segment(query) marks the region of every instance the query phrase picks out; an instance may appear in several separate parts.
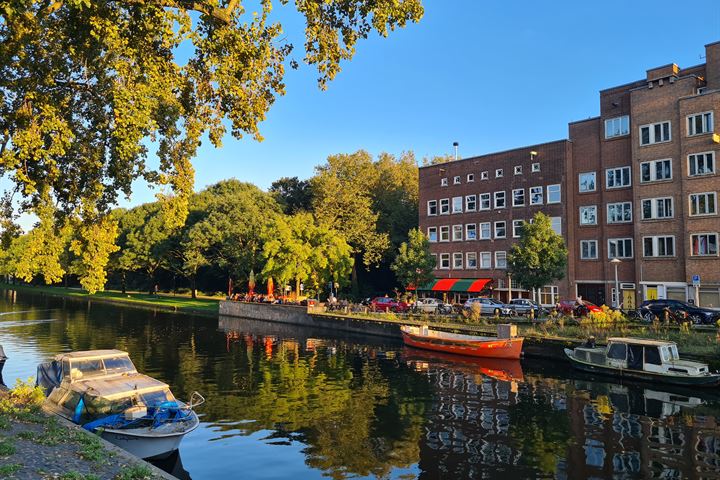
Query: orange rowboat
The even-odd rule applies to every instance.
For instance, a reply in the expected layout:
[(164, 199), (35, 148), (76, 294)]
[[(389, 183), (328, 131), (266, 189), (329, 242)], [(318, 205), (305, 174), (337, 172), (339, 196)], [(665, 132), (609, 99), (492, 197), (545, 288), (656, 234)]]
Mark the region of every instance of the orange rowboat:
[(523, 341), (523, 337), (503, 338), (477, 336), (451, 333), (413, 326), (402, 326), (401, 331), (405, 345), (417, 348), (477, 357), (509, 359), (519, 359), (521, 354)]

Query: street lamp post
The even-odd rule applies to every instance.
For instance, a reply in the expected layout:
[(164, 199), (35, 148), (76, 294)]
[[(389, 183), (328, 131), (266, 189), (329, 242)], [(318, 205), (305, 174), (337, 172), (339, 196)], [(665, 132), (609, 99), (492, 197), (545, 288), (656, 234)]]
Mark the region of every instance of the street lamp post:
[(618, 270), (618, 265), (623, 262), (617, 258), (614, 258), (609, 262), (614, 265), (615, 275), (615, 294), (613, 304), (615, 308), (619, 307), (619, 295), (620, 289), (619, 291)]

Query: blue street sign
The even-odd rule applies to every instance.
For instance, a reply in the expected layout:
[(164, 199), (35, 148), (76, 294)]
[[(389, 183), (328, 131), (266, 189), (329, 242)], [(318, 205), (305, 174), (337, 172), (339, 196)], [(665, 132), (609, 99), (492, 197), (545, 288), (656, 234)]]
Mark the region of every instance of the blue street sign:
[(700, 284), (700, 275), (693, 275), (692, 278), (693, 286), (699, 286)]

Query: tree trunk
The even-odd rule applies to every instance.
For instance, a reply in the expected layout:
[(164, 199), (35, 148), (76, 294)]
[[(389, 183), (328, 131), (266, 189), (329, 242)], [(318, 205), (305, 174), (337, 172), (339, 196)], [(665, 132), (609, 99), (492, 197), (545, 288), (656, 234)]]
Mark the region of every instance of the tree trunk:
[(296, 277), (296, 300), (298, 300), (300, 296), (300, 283), (299, 277)]
[(124, 270), (121, 275), (121, 291), (124, 295), (126, 292), (126, 273)]
[(196, 279), (195, 275), (192, 275), (190, 279), (191, 285), (191, 297), (192, 299), (196, 299), (197, 298), (196, 287)]

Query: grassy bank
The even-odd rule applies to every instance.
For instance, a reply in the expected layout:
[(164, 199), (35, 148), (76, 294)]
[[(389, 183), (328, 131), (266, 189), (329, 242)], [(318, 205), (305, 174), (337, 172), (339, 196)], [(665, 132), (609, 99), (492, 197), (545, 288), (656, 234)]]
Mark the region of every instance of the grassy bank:
[(165, 294), (153, 295), (145, 293), (135, 292), (104, 291), (91, 294), (81, 289), (50, 286), (38, 286), (22, 285), (0, 284), (0, 288), (9, 289), (25, 292), (42, 293), (49, 295), (82, 299), (110, 303), (117, 303), (135, 307), (150, 309), (157, 309), (165, 311), (180, 312), (216, 316), (218, 312), (220, 298), (204, 297), (193, 299), (188, 295), (179, 295)]
[(130, 456), (108, 448), (104, 442), (94, 435), (79, 428), (63, 424), (55, 417), (42, 412), (41, 407), (44, 397), (42, 391), (28, 383), (19, 382), (11, 391), (0, 391), (0, 478), (41, 478), (69, 480), (93, 480), (97, 479), (134, 480), (159, 478), (147, 464)]

